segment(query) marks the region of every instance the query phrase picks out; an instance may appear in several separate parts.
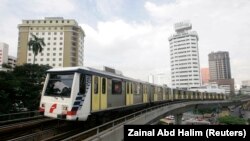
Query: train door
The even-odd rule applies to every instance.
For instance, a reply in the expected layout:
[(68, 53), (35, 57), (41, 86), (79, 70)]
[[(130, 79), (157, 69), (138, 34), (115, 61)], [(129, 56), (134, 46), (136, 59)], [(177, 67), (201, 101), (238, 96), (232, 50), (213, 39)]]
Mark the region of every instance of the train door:
[(105, 78), (101, 77), (100, 81), (101, 79), (101, 86), (100, 84), (101, 89), (100, 100), (100, 109), (102, 110), (107, 108), (107, 78)]
[(92, 110), (94, 111), (98, 111), (100, 108), (100, 94), (101, 96), (100, 89), (100, 77), (96, 76), (93, 75), (92, 78), (92, 102), (91, 100), (92, 106)]
[(132, 91), (136, 88), (132, 89), (132, 82), (129, 82), (130, 88), (130, 105), (133, 105), (134, 101), (133, 103), (134, 99), (133, 98), (133, 92), (135, 91)]
[(130, 94), (131, 96), (130, 92), (130, 88), (131, 90), (130, 86), (130, 82), (126, 82), (126, 105), (130, 105)]
[(143, 85), (143, 103), (147, 103), (148, 98), (147, 97), (147, 86), (145, 85)]
[(133, 103), (133, 98), (132, 87), (132, 83), (130, 82), (126, 82), (126, 105), (132, 105)]

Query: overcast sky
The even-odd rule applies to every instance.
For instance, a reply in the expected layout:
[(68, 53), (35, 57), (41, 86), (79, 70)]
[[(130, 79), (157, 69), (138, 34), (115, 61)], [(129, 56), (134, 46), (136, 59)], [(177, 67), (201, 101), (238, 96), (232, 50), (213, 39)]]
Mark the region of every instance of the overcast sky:
[(18, 32), (17, 25), (21, 23), (23, 19), (42, 19), (45, 17), (63, 17), (66, 19), (75, 19), (86, 33), (84, 55), (85, 65), (97, 67), (104, 66), (109, 66), (122, 71), (127, 76), (144, 80), (147, 80), (149, 74), (164, 73), (168, 75), (170, 80), (170, 55), (168, 37), (174, 33), (173, 24), (180, 21), (189, 20), (193, 26), (193, 30), (197, 31), (199, 38), (200, 67), (208, 67), (208, 54), (213, 51), (229, 51), (232, 75), (238, 85), (243, 80), (250, 80), (250, 5), (250, 0), (0, 0), (0, 41), (9, 44), (9, 54), (13, 56), (17, 56), (17, 44)]

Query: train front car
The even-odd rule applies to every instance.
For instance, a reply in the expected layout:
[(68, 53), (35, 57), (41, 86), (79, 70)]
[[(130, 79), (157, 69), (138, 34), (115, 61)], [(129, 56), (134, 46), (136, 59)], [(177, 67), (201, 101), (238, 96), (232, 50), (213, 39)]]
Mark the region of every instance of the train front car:
[(84, 75), (78, 71), (80, 69), (74, 68), (70, 68), (66, 69), (51, 69), (47, 71), (47, 76), (45, 81), (40, 104), (40, 111), (44, 111), (44, 116), (61, 119), (68, 120), (86, 120), (90, 112), (90, 87), (91, 81), (90, 76)]

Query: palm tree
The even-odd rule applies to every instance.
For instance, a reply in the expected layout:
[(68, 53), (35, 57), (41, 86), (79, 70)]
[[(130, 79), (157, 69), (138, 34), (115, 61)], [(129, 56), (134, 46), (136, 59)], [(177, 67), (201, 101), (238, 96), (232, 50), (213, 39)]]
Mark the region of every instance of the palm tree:
[(29, 50), (32, 50), (34, 54), (33, 65), (35, 62), (35, 57), (39, 54), (37, 53), (41, 53), (43, 51), (43, 47), (41, 46), (45, 46), (44, 39), (45, 38), (39, 38), (33, 34), (31, 32), (31, 36), (34, 38), (31, 38), (29, 42), (28, 41)]

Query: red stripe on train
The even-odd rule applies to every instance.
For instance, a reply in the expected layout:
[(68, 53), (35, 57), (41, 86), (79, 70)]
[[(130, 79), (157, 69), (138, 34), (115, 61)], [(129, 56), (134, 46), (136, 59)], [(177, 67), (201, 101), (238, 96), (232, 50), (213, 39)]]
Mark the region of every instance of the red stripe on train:
[(77, 111), (69, 111), (68, 110), (67, 115), (71, 116), (76, 115)]

